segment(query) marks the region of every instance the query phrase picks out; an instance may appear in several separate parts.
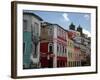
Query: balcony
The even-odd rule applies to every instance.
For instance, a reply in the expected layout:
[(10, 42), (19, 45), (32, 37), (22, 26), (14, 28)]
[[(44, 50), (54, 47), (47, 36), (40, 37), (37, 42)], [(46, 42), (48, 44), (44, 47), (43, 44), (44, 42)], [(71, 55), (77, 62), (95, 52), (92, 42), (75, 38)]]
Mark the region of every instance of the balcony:
[(86, 52), (87, 50), (86, 46), (85, 46), (81, 44), (80, 47), (80, 48), (82, 52)]
[(74, 41), (74, 46), (79, 48), (80, 46), (80, 44), (75, 42)]

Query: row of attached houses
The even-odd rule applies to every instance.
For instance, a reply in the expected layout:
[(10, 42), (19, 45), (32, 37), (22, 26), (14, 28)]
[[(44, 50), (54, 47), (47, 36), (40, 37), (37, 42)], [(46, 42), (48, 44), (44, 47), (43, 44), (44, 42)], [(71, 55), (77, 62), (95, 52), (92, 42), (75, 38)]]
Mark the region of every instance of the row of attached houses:
[(91, 65), (90, 61), (91, 63), (91, 58), (90, 60), (91, 54), (91, 38), (87, 36), (89, 35), (84, 34), (82, 29), (79, 24), (78, 28), (77, 26), (77, 30), (75, 30), (75, 26), (72, 22), (70, 26), (69, 25), (70, 30), (68, 35), (70, 36), (68, 38), (72, 40), (73, 42), (74, 50), (74, 54), (71, 55), (74, 56), (72, 59), (71, 57), (71, 61), (73, 58), (75, 59), (71, 62), (70, 63), (71, 66), (90, 66)]
[[(80, 55), (81, 54), (80, 49), (80, 44), (78, 43), (80, 40), (79, 39), (77, 40), (75, 40), (76, 37), (80, 37), (80, 32), (75, 30), (73, 30), (74, 25), (72, 24), (68, 27), (70, 28), (68, 32), (68, 59), (67, 66), (72, 67), (77, 66), (81, 66), (81, 62)], [(79, 41), (77, 42), (75, 41)], [(71, 29), (71, 27), (72, 27), (72, 28)]]
[[(68, 27), (71, 29), (67, 30), (63, 28), (57, 24), (53, 24), (48, 22), (44, 22), (42, 18), (32, 12), (24, 11), (23, 12), (23, 69), (38, 68), (43, 68), (64, 67), (68, 67), (81, 66), (90, 65), (90, 51), (91, 53), (90, 46), (90, 39), (87, 38), (89, 37), (84, 37), (81, 30), (80, 26), (76, 29), (78, 30), (73, 29), (76, 27), (72, 24)], [(88, 62), (87, 60), (88, 58)]]

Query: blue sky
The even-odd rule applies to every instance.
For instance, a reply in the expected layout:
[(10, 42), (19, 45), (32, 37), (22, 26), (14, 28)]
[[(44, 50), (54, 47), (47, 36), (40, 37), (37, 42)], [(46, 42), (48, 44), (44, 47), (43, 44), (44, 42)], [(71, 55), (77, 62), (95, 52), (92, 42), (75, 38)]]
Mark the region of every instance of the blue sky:
[(88, 13), (82, 13), (68, 12), (61, 12), (47, 11), (32, 11), (32, 12), (41, 17), (44, 21), (52, 23), (57, 24), (64, 28), (65, 29), (69, 30), (67, 29), (69, 29), (69, 25), (73, 22), (73, 25), (74, 23), (77, 28), (79, 25), (85, 30), (89, 32), (91, 32), (91, 24), (90, 26), (91, 15)]

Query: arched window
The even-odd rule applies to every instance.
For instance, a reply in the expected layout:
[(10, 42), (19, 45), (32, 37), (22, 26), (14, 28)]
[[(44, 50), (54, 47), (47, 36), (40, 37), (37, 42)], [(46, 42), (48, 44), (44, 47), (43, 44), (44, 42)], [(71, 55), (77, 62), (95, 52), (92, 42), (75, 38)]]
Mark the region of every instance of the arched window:
[(48, 48), (48, 52), (53, 52), (53, 44), (51, 43), (49, 43)]

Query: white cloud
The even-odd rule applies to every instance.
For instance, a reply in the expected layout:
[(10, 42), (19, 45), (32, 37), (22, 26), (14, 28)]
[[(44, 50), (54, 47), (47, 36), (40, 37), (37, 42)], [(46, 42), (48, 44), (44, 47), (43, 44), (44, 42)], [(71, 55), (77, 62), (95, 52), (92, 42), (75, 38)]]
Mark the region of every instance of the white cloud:
[(85, 17), (87, 21), (89, 19), (89, 15), (84, 15), (84, 19)]
[(88, 37), (91, 37), (91, 33), (88, 31), (84, 29), (83, 28), (83, 33), (88, 35)]
[(71, 20), (68, 18), (68, 14), (67, 13), (63, 13), (62, 15), (63, 17), (67, 22)]

